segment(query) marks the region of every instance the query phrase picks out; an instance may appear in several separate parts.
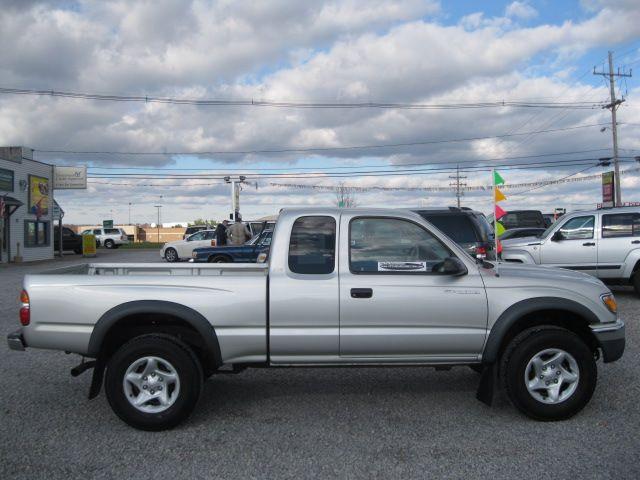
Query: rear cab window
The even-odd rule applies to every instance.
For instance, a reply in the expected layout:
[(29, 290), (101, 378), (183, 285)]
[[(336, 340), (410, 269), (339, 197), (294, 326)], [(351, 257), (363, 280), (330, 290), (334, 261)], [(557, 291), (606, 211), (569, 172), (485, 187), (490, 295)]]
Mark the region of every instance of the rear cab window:
[(325, 216), (304, 216), (296, 219), (293, 225), (290, 238), (288, 257), (288, 265), (291, 272), (299, 274), (332, 274), (335, 268), (336, 230), (336, 222), (333, 217)]

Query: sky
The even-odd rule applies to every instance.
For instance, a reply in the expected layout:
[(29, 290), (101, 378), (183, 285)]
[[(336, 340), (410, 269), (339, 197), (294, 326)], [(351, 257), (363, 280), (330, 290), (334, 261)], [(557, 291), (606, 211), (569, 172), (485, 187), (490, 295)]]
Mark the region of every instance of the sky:
[[(428, 0), (342, 0), (241, 2), (226, 0), (71, 1), (0, 0), (0, 87), (134, 96), (303, 103), (368, 103), (439, 104), (493, 102), (585, 102), (596, 105), (609, 100), (608, 81), (592, 71), (606, 69), (607, 51), (614, 51), (615, 66), (639, 73), (616, 81), (617, 96), (626, 98), (618, 110), (621, 165), (623, 201), (640, 201), (640, 165), (633, 159), (640, 154), (640, 5), (637, 0), (444, 1)], [(59, 165), (88, 165), (90, 178), (87, 190), (54, 192), (68, 223), (91, 224), (107, 219), (136, 223), (155, 222), (159, 203), (163, 222), (184, 222), (199, 218), (221, 220), (231, 212), (231, 188), (218, 178), (132, 179), (121, 174), (245, 175), (248, 180), (240, 195), (240, 207), (245, 220), (274, 214), (282, 207), (336, 205), (335, 193), (274, 185), (416, 188), (449, 186), (454, 167), (459, 164), (467, 186), (490, 185), (490, 168), (497, 167), (508, 184), (589, 176), (611, 169), (597, 166), (597, 159), (612, 156), (611, 115), (607, 109), (493, 107), (468, 109), (322, 108), (182, 105), (147, 102), (112, 102), (44, 96), (0, 94), (0, 144), (33, 147), (36, 160)], [(535, 188), (507, 188), (504, 209), (533, 208), (551, 211), (558, 206), (570, 210), (592, 208), (602, 199), (598, 178)], [(357, 206), (416, 207), (456, 205), (454, 191), (374, 190), (354, 192)], [(489, 213), (492, 207), (490, 191), (465, 191), (461, 204)], [(292, 178), (273, 178), (284, 173)]]

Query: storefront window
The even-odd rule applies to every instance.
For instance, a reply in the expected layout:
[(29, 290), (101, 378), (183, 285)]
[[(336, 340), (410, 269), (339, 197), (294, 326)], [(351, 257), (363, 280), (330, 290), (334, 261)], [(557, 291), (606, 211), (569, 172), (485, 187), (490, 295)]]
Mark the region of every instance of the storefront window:
[(25, 220), (25, 247), (48, 246), (49, 244), (49, 222), (30, 220)]

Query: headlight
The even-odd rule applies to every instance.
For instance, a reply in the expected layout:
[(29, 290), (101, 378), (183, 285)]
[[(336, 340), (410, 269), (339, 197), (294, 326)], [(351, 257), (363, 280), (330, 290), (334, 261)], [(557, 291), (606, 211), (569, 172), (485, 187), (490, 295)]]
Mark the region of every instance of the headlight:
[(613, 294), (609, 293), (609, 294), (602, 295), (601, 298), (603, 302), (609, 311), (615, 314), (617, 313), (617, 304)]

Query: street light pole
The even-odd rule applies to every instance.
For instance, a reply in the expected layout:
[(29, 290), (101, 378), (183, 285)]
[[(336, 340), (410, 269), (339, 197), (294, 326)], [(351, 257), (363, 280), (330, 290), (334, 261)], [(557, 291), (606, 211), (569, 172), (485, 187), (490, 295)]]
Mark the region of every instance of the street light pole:
[(239, 193), (240, 185), (244, 182), (246, 178), (243, 174), (237, 177), (233, 177), (229, 176), (224, 177), (225, 182), (231, 184), (231, 198), (232, 214), (232, 218), (235, 222), (240, 212), (239, 199)]
[(155, 208), (157, 208), (157, 242), (159, 245), (160, 241), (160, 210), (162, 207), (162, 205), (155, 205)]
[(131, 207), (132, 203), (130, 202), (128, 202), (128, 225), (131, 225)]

